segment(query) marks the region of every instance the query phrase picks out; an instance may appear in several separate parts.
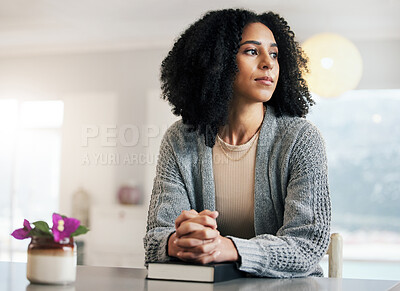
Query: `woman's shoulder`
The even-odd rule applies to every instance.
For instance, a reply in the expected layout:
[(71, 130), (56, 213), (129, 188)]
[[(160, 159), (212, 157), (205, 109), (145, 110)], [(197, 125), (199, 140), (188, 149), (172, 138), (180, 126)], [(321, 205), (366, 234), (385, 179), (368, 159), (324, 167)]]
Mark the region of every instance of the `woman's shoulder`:
[(277, 117), (278, 123), (278, 127), (282, 128), (280, 129), (285, 129), (292, 132), (297, 132), (305, 130), (316, 130), (318, 131), (317, 127), (310, 121), (307, 119), (303, 117), (302, 117), (284, 115), (278, 118)]
[(168, 127), (167, 132), (166, 130), (166, 135), (174, 135), (178, 134), (178, 135), (185, 130), (186, 127), (183, 122), (182, 119), (180, 119), (178, 120)]
[(277, 125), (282, 137), (293, 140), (295, 142), (299, 140), (302, 140), (310, 142), (316, 142), (316, 141), (324, 143), (322, 135), (318, 128), (310, 121), (303, 117), (299, 117), (287, 116), (285, 115), (277, 118)]
[(310, 129), (317, 130), (316, 126), (310, 122), (310, 121), (303, 117), (295, 116), (291, 116), (286, 114), (278, 115), (274, 107), (270, 105), (267, 109), (266, 115), (264, 119), (264, 123), (266, 126), (268, 131), (271, 127), (277, 130), (277, 132), (281, 137), (287, 134), (292, 135), (296, 135), (300, 132), (304, 130), (308, 130)]
[(186, 147), (192, 143), (193, 143), (197, 142), (198, 136), (199, 138), (197, 131), (190, 130), (190, 126), (183, 123), (182, 118), (171, 125), (167, 130), (164, 135), (164, 140), (169, 142), (172, 146), (181, 146)]

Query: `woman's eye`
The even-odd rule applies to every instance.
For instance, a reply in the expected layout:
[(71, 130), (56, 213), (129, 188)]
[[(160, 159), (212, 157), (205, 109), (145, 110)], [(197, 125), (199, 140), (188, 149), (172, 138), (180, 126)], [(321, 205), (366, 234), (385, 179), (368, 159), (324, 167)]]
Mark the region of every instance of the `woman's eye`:
[(257, 55), (258, 54), (256, 49), (249, 49), (245, 51), (246, 54), (251, 55)]
[(278, 53), (274, 52), (273, 52), (271, 53), (270, 54), (271, 58), (276, 59), (278, 58)]

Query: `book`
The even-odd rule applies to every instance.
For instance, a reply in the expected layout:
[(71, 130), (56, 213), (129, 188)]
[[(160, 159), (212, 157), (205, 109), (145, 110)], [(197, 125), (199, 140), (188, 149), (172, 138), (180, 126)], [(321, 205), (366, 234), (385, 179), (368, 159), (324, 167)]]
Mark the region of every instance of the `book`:
[(207, 282), (221, 282), (244, 277), (245, 273), (237, 269), (236, 264), (232, 262), (226, 263), (218, 263), (202, 265), (176, 261), (171, 262), (155, 263), (149, 263), (147, 278), (150, 279), (173, 280), (184, 281)]
[(213, 283), (205, 282), (198, 282), (170, 280), (163, 280), (149, 279), (144, 282), (144, 290), (149, 291), (161, 291), (165, 290), (184, 291), (215, 291), (219, 287), (218, 284), (224, 284), (224, 282), (220, 283), (216, 283), (217, 285)]

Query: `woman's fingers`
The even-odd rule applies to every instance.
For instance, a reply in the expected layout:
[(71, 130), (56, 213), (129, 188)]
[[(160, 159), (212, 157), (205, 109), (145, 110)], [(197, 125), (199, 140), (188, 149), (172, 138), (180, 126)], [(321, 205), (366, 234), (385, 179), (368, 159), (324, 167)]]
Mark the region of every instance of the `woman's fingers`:
[(218, 238), (206, 244), (202, 245), (197, 245), (191, 248), (181, 247), (179, 246), (181, 239), (176, 239), (175, 246), (177, 250), (176, 257), (184, 261), (194, 262), (202, 264), (206, 264), (212, 262), (236, 261), (240, 258), (238, 252), (232, 241), (228, 238), (220, 236)]
[(176, 218), (175, 223), (175, 228), (177, 229), (180, 225), (183, 222), (190, 219), (198, 216), (198, 212), (193, 209), (191, 210), (183, 210), (181, 214)]
[(209, 227), (215, 229), (217, 228), (217, 225), (216, 220), (208, 216), (204, 215), (199, 215), (195, 217), (187, 220), (181, 223), (181, 227), (184, 223), (191, 222), (192, 222), (200, 224), (206, 227)]
[(179, 238), (183, 236), (188, 235), (193, 232), (203, 230), (205, 227), (200, 224), (191, 222), (184, 222), (186, 223), (182, 223), (176, 230), (176, 236)]
[(191, 249), (195, 247), (203, 245), (208, 244), (214, 241), (216, 239), (208, 239), (204, 240), (198, 239), (193, 238), (184, 236), (184, 237), (178, 239), (178, 237), (175, 241), (175, 244), (180, 247), (183, 248)]
[(203, 227), (207, 227), (212, 229), (216, 229), (217, 227), (217, 223), (215, 219), (210, 217), (210, 216), (205, 215), (201, 215), (195, 214), (192, 212), (186, 211), (188, 212), (184, 212), (176, 219), (175, 223), (178, 236), (182, 236), (191, 232), (194, 231), (201, 229), (202, 228), (198, 226), (194, 226), (194, 224), (198, 224)]
[(168, 255), (173, 257), (177, 257), (177, 253), (181, 251), (184, 251), (185, 249), (179, 247), (176, 243), (176, 235), (174, 232), (170, 237), (168, 241)]
[[(175, 221), (175, 227), (176, 229), (185, 221), (196, 218), (199, 218), (202, 223), (203, 221), (202, 219), (204, 219), (204, 224), (210, 227), (215, 227), (216, 229), (216, 224), (215, 220), (218, 216), (218, 212), (216, 211), (211, 211), (206, 209), (199, 213), (193, 209), (191, 210), (183, 210), (181, 214), (179, 215)], [(211, 224), (209, 225), (206, 224)]]
[(199, 213), (199, 215), (205, 215), (210, 217), (214, 219), (216, 219), (217, 218), (219, 213), (217, 212), (219, 211), (211, 211), (207, 209), (204, 210)]
[(177, 253), (177, 257), (183, 261), (200, 263), (201, 264), (207, 264), (216, 261), (221, 253), (218, 249), (208, 254), (198, 254), (190, 252), (187, 252), (181, 251)]
[(194, 253), (203, 254), (201, 253), (206, 254), (210, 253), (216, 249), (220, 243), (221, 242), (220, 238), (204, 240), (195, 239), (191, 238), (182, 238), (180, 239), (176, 239), (176, 245), (180, 248)]
[(194, 222), (184, 222), (186, 223), (182, 223), (180, 227), (176, 230), (176, 234), (177, 238), (180, 238), (184, 236), (192, 238), (194, 238), (202, 240), (213, 239), (219, 236), (219, 231), (215, 229), (208, 227), (206, 227), (198, 223)]

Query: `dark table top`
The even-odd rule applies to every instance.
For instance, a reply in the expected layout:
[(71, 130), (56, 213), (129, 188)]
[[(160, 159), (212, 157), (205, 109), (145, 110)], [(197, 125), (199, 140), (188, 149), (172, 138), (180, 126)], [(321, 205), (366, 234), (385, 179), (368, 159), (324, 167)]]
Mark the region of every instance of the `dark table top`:
[(75, 284), (63, 286), (51, 285), (42, 285), (30, 284), (26, 277), (26, 264), (22, 263), (18, 263), (0, 262), (0, 290), (15, 291), (27, 290), (54, 291), (60, 290), (67, 291), (85, 290), (92, 291), (101, 291), (110, 290), (114, 291), (127, 290), (157, 290), (166, 291), (170, 290), (177, 291), (183, 290), (187, 291), (230, 290), (228, 291), (243, 290), (247, 291), (254, 290), (281, 290), (287, 291), (294, 290), (298, 291), (305, 290), (332, 290), (336, 291), (359, 290), (367, 291), (392, 290), (400, 290), (400, 282), (396, 281), (382, 280), (350, 279), (319, 278), (311, 277), (307, 278), (285, 279), (255, 278), (245, 278), (212, 284), (213, 283), (176, 282), (172, 281), (146, 280), (147, 270), (145, 269), (105, 267), (83, 266), (77, 266), (77, 278)]

